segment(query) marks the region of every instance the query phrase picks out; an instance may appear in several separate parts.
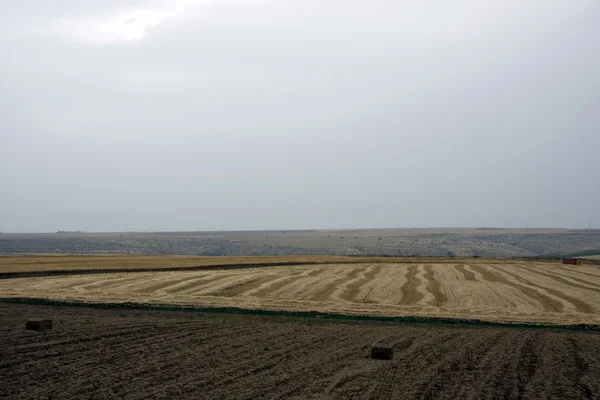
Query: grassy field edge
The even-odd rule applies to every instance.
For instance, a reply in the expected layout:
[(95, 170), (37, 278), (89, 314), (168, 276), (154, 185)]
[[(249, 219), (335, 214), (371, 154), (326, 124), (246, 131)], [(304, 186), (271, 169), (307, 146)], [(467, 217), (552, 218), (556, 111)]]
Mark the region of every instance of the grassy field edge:
[(335, 313), (327, 313), (315, 311), (291, 311), (229, 307), (212, 307), (140, 303), (136, 302), (117, 303), (109, 302), (93, 302), (25, 297), (14, 297), (10, 298), (0, 298), (0, 304), (45, 305), (51, 306), (84, 307), (106, 309), (128, 309), (174, 311), (182, 311), (224, 314), (253, 315), (281, 317), (312, 318), (348, 321), (365, 321), (399, 323), (445, 325), (480, 326), (550, 329), (600, 332), (600, 325), (592, 324), (559, 324), (524, 322), (492, 321), (477, 319), (436, 317), (424, 316), (396, 316), (392, 317)]

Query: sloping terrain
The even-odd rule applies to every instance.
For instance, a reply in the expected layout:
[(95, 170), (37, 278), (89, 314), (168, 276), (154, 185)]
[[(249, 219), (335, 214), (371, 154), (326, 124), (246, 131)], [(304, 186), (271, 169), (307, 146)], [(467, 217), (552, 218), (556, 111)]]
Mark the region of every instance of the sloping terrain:
[[(22, 273), (26, 274), (34, 272), (51, 273), (58, 271), (94, 271), (117, 270), (142, 270), (183, 269), (195, 267), (243, 265), (310, 263), (353, 262), (360, 262), (361, 258), (337, 256), (236, 256), (229, 257), (213, 256), (146, 256), (124, 255), (24, 255), (15, 255), (11, 256), (0, 256), (0, 273), (11, 274)], [(372, 258), (368, 257), (361, 260), (379, 262), (394, 261), (390, 258)]]
[(528, 322), (554, 324), (600, 324), (600, 269), (593, 265), (568, 266), (557, 263), (518, 261), (482, 260), (457, 263), (414, 262), (408, 263), (329, 264), (281, 266), (216, 270), (116, 273), (25, 278), (0, 280), (0, 297), (11, 298), (25, 297), (33, 298), (112, 303), (136, 302), (141, 303), (209, 307), (236, 307), (240, 308), (291, 311), (314, 311), (328, 313), (380, 316), (418, 316), (512, 322)]
[[(74, 307), (29, 306), (0, 304), (0, 398), (13, 399), (199, 399), (254, 399), (258, 398), (329, 399), (595, 399), (600, 391), (600, 334), (594, 333), (540, 329), (420, 325), (362, 322), (346, 322), (301, 318), (266, 317), (186, 312), (109, 310)], [(392, 361), (378, 361), (367, 358), (372, 342), (383, 342), (391, 345), (395, 353)], [(53, 318), (54, 330), (42, 333), (25, 331), (25, 320), (32, 317)]]
[(454, 257), (528, 257), (548, 254), (571, 253), (597, 249), (600, 242), (600, 230), (455, 228), (434, 228), (430, 229), (369, 229), (335, 230), (222, 232), (164, 232), (21, 234), (0, 233), (0, 254), (21, 253), (87, 254), (187, 255), (218, 256), (257, 256), (312, 255), (380, 255)]

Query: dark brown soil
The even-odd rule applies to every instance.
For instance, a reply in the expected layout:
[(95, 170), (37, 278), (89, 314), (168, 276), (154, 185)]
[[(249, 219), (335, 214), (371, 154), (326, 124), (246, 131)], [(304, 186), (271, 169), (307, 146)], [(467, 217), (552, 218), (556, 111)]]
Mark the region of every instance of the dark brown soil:
[[(538, 329), (334, 321), (319, 319), (218, 314), (194, 312), (129, 310), (0, 304), (0, 398), (15, 399), (181, 399), (330, 398), (419, 399), (450, 398), (518, 399), (522, 398), (587, 399), (600, 398), (600, 333)], [(392, 361), (370, 360), (370, 345), (375, 342), (390, 344), (395, 353)], [(52, 318), (55, 327), (49, 332), (25, 331), (26, 320), (33, 318)]]

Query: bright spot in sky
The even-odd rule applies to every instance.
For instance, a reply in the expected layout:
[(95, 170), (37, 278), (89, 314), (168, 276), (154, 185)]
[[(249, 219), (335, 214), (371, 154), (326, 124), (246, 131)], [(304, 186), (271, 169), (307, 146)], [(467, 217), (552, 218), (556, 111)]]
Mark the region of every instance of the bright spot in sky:
[(119, 16), (105, 23), (99, 24), (98, 27), (103, 37), (106, 41), (119, 40), (129, 41), (142, 39), (146, 36), (148, 28), (158, 25), (169, 17), (177, 16), (176, 13), (165, 10), (135, 10)]
[(126, 42), (140, 40), (147, 36), (149, 29), (157, 26), (169, 19), (179, 17), (185, 17), (191, 14), (197, 15), (199, 6), (205, 6), (213, 2), (211, 0), (165, 0), (161, 1), (152, 1), (140, 7), (123, 10), (114, 14), (100, 17), (94, 16), (60, 21), (58, 25), (59, 29), (75, 40), (94, 43)]

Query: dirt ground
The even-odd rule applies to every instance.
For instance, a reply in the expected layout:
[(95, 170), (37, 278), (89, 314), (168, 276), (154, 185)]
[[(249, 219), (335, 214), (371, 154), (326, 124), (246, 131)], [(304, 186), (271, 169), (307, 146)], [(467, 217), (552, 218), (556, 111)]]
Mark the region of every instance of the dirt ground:
[[(356, 322), (303, 318), (233, 315), (190, 312), (156, 311), (0, 304), (0, 399), (200, 399), (310, 398), (433, 399), (502, 399), (594, 399), (600, 395), (600, 334), (592, 332), (513, 328)], [(388, 342), (396, 352), (393, 361), (375, 361), (367, 357), (372, 342)], [(53, 318), (55, 326), (51, 332), (39, 333), (25, 330), (26, 319), (35, 317)]]

